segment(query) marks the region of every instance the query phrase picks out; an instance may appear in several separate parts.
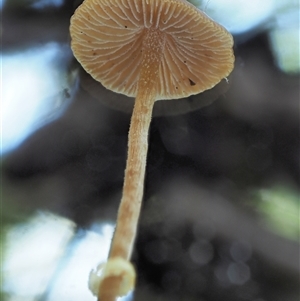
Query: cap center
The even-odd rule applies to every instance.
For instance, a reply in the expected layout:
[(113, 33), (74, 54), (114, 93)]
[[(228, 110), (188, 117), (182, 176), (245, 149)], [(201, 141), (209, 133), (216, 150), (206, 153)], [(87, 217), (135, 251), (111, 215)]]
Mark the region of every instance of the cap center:
[(143, 35), (143, 42), (141, 50), (142, 54), (142, 61), (140, 69), (140, 75), (138, 87), (138, 90), (142, 89), (152, 94), (150, 91), (151, 90), (156, 88), (156, 83), (158, 79), (159, 69), (163, 55), (164, 49), (166, 42), (166, 34), (162, 32), (157, 28), (152, 27), (144, 30)]

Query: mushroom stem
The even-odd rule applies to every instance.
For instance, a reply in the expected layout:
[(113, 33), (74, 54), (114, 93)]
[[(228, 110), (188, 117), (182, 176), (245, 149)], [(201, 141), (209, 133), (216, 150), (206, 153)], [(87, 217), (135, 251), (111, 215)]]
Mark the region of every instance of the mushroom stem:
[[(156, 88), (158, 79), (159, 67), (165, 44), (165, 35), (153, 28), (145, 29), (145, 35), (143, 40), (142, 55), (142, 62), (138, 84), (138, 89), (132, 116), (128, 139), (128, 153), (122, 197), (118, 213), (117, 223), (109, 255), (109, 260), (116, 257), (120, 257), (129, 261), (131, 255), (136, 234), (142, 199), (148, 146), (148, 134), (154, 103), (157, 97)], [(118, 281), (105, 281), (105, 278), (100, 285), (99, 294), (99, 301), (115, 300), (113, 298), (105, 299), (106, 291), (115, 291), (115, 296), (118, 297), (119, 285)], [(112, 277), (119, 278), (121, 283), (121, 277)], [(115, 289), (111, 289), (113, 284)]]
[[(128, 153), (123, 190), (123, 194), (120, 205), (118, 215), (116, 228), (110, 251), (110, 257), (118, 256), (126, 259), (130, 259), (136, 233), (137, 223), (139, 216), (143, 193), (143, 186), (145, 174), (146, 161), (148, 146), (148, 134), (154, 102), (155, 100), (152, 89), (146, 87), (147, 94), (142, 92), (138, 94), (134, 107), (128, 138)], [(145, 94), (141, 97), (138, 97), (142, 94)]]

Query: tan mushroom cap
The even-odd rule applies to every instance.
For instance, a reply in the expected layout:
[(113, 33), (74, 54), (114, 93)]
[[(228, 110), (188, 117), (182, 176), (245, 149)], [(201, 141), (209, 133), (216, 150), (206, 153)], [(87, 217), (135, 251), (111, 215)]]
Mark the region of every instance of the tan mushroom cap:
[(214, 86), (224, 78), (229, 75), (233, 68), (234, 61), (232, 36), (221, 26), (210, 19), (202, 12), (184, 0), (85, 0), (72, 17), (70, 29), (72, 41), (71, 45), (75, 56), (87, 72), (91, 74), (93, 78), (102, 83), (106, 88), (132, 97), (136, 97), (142, 58), (144, 32), (150, 28), (164, 36), (165, 42), (164, 50), (159, 69), (159, 77), (156, 84), (156, 100), (182, 98), (193, 94), (197, 94)]

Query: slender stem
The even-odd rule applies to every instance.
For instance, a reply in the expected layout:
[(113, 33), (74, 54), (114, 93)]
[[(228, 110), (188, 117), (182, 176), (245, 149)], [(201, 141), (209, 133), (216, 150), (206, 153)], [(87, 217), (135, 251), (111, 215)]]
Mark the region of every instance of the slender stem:
[(126, 259), (130, 258), (135, 237), (137, 225), (143, 194), (143, 188), (145, 172), (147, 152), (148, 148), (148, 133), (152, 114), (152, 110), (155, 99), (154, 91), (147, 87), (149, 93), (147, 98), (143, 97), (137, 96), (132, 116), (128, 139), (128, 153), (123, 190), (123, 194), (120, 205), (118, 215), (117, 224), (110, 252), (110, 257), (118, 256)]
[(143, 45), (143, 56), (137, 95), (132, 116), (128, 139), (128, 155), (122, 197), (118, 215), (117, 224), (110, 252), (110, 257), (120, 256), (125, 259), (130, 258), (136, 234), (137, 224), (139, 216), (143, 193), (143, 189), (148, 145), (148, 134), (152, 113), (154, 103), (156, 99), (156, 92), (155, 90), (158, 77), (159, 66), (164, 45), (164, 39), (158, 31), (147, 29)]
[[(148, 134), (152, 113), (154, 103), (156, 99), (156, 85), (158, 78), (159, 67), (164, 47), (165, 36), (156, 30), (151, 28), (145, 30), (145, 37), (143, 41), (142, 56), (142, 63), (138, 85), (138, 89), (131, 121), (128, 139), (128, 155), (122, 197), (118, 213), (117, 223), (110, 251), (109, 258), (118, 257), (129, 260), (131, 255), (136, 234), (141, 205), (143, 194), (147, 152), (148, 148)], [(114, 300), (114, 297), (104, 297), (105, 293), (105, 287), (112, 292), (112, 286), (117, 287), (118, 283), (114, 280), (109, 278), (117, 278), (115, 277), (109, 277), (106, 283), (103, 281), (99, 291), (99, 300), (104, 301), (109, 301)]]

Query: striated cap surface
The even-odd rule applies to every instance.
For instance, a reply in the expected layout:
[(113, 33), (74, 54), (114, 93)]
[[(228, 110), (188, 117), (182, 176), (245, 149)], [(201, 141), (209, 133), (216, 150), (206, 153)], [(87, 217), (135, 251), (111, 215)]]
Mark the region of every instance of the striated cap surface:
[(197, 94), (214, 86), (231, 73), (234, 64), (233, 45), (232, 36), (220, 25), (216, 23), (199, 10), (189, 3), (183, 0), (85, 0), (75, 13), (71, 19), (70, 31), (72, 40), (71, 45), (74, 55), (88, 73), (107, 88), (113, 91), (132, 97), (136, 96), (142, 57), (144, 36), (148, 29), (156, 30), (165, 37), (165, 45), (159, 69), (159, 76), (156, 89), (157, 93), (156, 99), (173, 99), (186, 97), (193, 94)]

